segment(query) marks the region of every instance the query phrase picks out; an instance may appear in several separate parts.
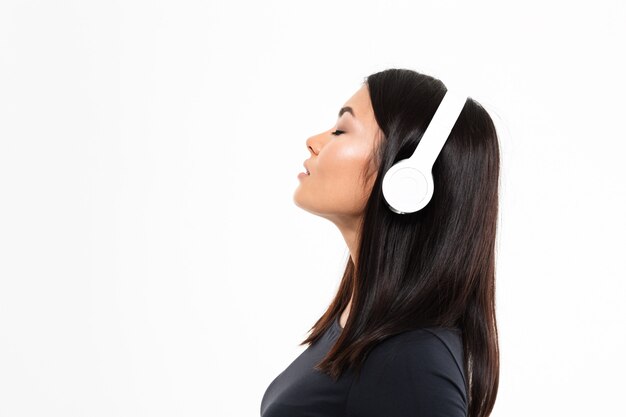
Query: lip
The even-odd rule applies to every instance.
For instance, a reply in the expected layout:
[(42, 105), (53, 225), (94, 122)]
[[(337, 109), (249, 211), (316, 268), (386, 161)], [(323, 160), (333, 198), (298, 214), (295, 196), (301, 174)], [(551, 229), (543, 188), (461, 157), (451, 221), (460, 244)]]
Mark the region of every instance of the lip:
[(309, 172), (309, 176), (311, 172), (307, 165), (307, 161), (306, 160), (303, 164), (304, 167), (307, 172)]

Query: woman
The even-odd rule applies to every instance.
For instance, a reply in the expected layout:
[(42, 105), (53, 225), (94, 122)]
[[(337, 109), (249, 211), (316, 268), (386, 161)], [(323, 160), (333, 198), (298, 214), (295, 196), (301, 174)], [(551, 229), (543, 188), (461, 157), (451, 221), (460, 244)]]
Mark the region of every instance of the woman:
[(334, 222), (342, 234), (351, 253), (336, 296), (303, 343), (309, 347), (272, 381), (262, 397), (261, 417), (336, 416), (367, 417), (469, 416), (486, 417), (493, 411), (499, 379), (499, 355), (495, 308), (495, 242), (498, 210), (499, 148), (495, 127), (484, 107), (468, 97), (432, 168), (435, 189), (429, 204), (415, 213), (397, 214), (388, 207), (382, 192), (382, 178), (393, 164), (412, 155), (448, 89), (436, 78), (405, 69), (389, 69), (370, 75), (340, 111), (336, 126), (305, 141), (311, 157), (304, 163), (309, 175), (302, 174), (293, 199), (298, 207)]

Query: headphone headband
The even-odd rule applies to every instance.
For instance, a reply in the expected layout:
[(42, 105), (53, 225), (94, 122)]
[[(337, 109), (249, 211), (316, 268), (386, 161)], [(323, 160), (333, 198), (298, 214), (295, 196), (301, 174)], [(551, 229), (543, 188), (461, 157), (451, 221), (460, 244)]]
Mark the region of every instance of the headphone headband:
[(424, 168), (431, 169), (446, 141), (462, 110), (468, 97), (449, 90), (448, 90), (444, 96), (413, 154), (410, 158), (415, 160), (417, 164)]

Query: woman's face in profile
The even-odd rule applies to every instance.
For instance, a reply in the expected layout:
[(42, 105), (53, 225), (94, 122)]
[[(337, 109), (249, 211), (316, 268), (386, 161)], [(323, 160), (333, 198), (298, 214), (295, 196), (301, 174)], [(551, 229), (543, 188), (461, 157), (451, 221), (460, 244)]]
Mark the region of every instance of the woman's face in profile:
[(305, 162), (311, 175), (299, 178), (299, 185), (294, 193), (293, 200), (298, 207), (331, 220), (347, 221), (349, 217), (359, 217), (362, 213), (376, 175), (374, 170), (371, 176), (364, 185), (361, 176), (370, 163), (379, 128), (375, 120), (367, 86), (363, 84), (344, 104), (334, 127), (311, 137), (306, 140), (306, 145), (311, 155)]

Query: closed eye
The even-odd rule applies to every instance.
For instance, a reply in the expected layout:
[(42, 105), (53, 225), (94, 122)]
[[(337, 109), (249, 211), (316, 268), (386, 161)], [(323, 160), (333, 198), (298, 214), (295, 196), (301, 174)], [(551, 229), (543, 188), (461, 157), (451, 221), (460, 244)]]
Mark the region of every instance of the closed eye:
[(339, 134), (345, 133), (345, 131), (337, 130), (336, 130), (333, 132), (330, 133), (336, 136), (341, 135)]

